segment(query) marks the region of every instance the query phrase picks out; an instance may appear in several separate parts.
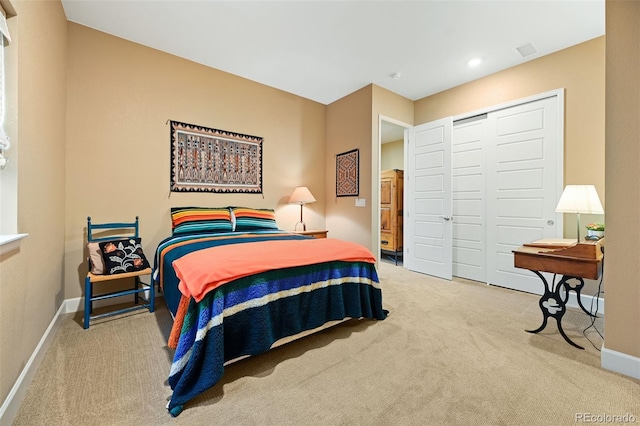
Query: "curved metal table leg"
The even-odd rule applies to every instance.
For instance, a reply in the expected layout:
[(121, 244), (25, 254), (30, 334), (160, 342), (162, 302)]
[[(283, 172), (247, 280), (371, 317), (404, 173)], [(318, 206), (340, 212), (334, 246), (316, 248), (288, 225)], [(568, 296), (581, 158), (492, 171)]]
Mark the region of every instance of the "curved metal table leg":
[(557, 318), (557, 326), (560, 333), (565, 340), (567, 342), (573, 346), (579, 349), (583, 349), (584, 351), (584, 347), (580, 346), (572, 341), (565, 333), (562, 327), (560, 318)]
[(540, 327), (534, 330), (524, 330), (531, 333), (537, 333), (541, 331), (545, 328), (547, 324), (548, 318), (550, 316), (549, 312), (545, 307), (551, 297), (552, 298), (553, 294), (549, 285), (547, 281), (543, 275), (537, 271), (532, 271), (541, 279), (544, 285), (544, 292), (539, 301), (539, 306), (543, 315), (543, 321)]
[(539, 300), (539, 305), (543, 315), (543, 323), (537, 330), (524, 330), (531, 333), (537, 333), (541, 331), (546, 327), (549, 316), (556, 319), (558, 329), (563, 338), (570, 344), (575, 347), (581, 349), (585, 349), (571, 341), (564, 331), (561, 324), (561, 320), (566, 312), (566, 305), (567, 297), (563, 300), (560, 294), (563, 289), (565, 290), (565, 296), (568, 296), (568, 291), (565, 287), (566, 281), (574, 277), (563, 276), (556, 286), (554, 282), (550, 285), (542, 274), (537, 271), (532, 271), (541, 279), (545, 287), (544, 293)]
[[(570, 291), (574, 291), (576, 294), (577, 301), (580, 308), (588, 315), (593, 318), (597, 317), (596, 315), (591, 313), (590, 311), (586, 309), (582, 303), (581, 298), (581, 290), (584, 286), (584, 279), (577, 277), (563, 277), (562, 282), (565, 288), (566, 292), (566, 300), (568, 300), (569, 294)], [(575, 285), (575, 287), (568, 283), (569, 279), (574, 279), (578, 281), (578, 284)]]
[(534, 330), (525, 330), (526, 332), (533, 333), (537, 333), (541, 331), (546, 327), (547, 323), (548, 316), (544, 315), (543, 321), (542, 325), (538, 328)]

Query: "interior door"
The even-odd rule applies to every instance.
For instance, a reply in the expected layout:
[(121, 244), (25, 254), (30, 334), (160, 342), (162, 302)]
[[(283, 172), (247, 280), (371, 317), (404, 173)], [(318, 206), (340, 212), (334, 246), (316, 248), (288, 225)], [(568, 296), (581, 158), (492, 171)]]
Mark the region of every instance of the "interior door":
[(514, 268), (512, 250), (527, 242), (543, 238), (557, 238), (559, 234), (555, 207), (561, 191), (563, 163), (558, 97), (554, 96), (489, 113), (490, 139), (487, 144), (487, 209), (492, 214), (487, 214), (487, 275), (488, 283), (527, 292), (541, 294), (543, 289), (538, 277), (526, 270)]
[(404, 266), (411, 270), (447, 279), (452, 279), (452, 260), (451, 151), (452, 117), (443, 119), (411, 128), (407, 130), (407, 166), (405, 176), (405, 239)]
[(486, 193), (485, 148), (487, 136), (487, 114), (454, 122), (452, 137), (452, 190), (453, 202), (452, 206), (454, 219), (453, 226), (453, 275), (459, 277), (482, 282), (486, 282)]

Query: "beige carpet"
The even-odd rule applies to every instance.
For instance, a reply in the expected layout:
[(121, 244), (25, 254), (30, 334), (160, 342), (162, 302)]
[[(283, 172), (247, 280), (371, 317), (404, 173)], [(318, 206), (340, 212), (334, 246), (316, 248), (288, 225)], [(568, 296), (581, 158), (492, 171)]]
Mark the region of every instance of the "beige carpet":
[[(589, 323), (587, 315), (571, 309), (564, 319), (565, 332), (587, 350), (579, 350), (567, 344), (558, 333), (553, 320), (543, 332), (535, 335), (523, 331), (539, 326), (542, 316), (535, 296), (462, 280), (443, 281), (384, 263), (379, 268), (385, 307), (391, 315), (381, 322), (353, 320), (227, 367), (223, 381), (188, 405), (180, 416), (172, 419), (164, 407), (171, 392), (166, 382), (172, 355), (165, 345), (171, 319), (162, 301), (157, 313), (142, 312), (116, 320), (107, 320), (83, 331), (80, 312), (66, 319), (44, 359), (16, 417), (14, 425), (209, 425), (570, 425), (576, 423), (576, 416), (633, 415), (640, 424), (640, 381), (600, 369), (600, 354), (581, 333)], [(587, 334), (599, 349), (603, 340), (593, 331)]]

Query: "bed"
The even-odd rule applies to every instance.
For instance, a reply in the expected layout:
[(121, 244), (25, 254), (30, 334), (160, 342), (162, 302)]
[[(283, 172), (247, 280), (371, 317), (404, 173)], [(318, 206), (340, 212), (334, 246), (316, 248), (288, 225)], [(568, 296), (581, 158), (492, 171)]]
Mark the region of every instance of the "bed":
[(175, 350), (168, 381), (173, 392), (167, 407), (172, 416), (178, 416), (190, 400), (215, 385), (223, 377), (224, 365), (234, 360), (268, 351), (277, 342), (285, 338), (298, 336), (337, 321), (352, 318), (383, 320), (387, 313), (382, 307), (382, 296), (373, 255), (361, 245), (331, 238), (318, 239), (281, 230), (277, 227), (273, 210), (236, 207), (218, 208), (190, 208), (172, 208), (172, 235), (161, 242), (155, 252), (153, 277), (163, 294), (174, 321), (168, 345)]

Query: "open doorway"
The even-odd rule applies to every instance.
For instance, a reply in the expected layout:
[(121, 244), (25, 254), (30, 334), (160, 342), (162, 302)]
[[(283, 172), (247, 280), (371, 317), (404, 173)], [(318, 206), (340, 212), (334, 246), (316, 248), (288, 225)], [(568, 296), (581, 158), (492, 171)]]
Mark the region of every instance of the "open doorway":
[(378, 240), (380, 260), (399, 266), (403, 264), (403, 211), (404, 189), (405, 147), (404, 131), (411, 126), (386, 117), (380, 117), (380, 137), (379, 164), (378, 204), (379, 220), (373, 234), (380, 235)]

